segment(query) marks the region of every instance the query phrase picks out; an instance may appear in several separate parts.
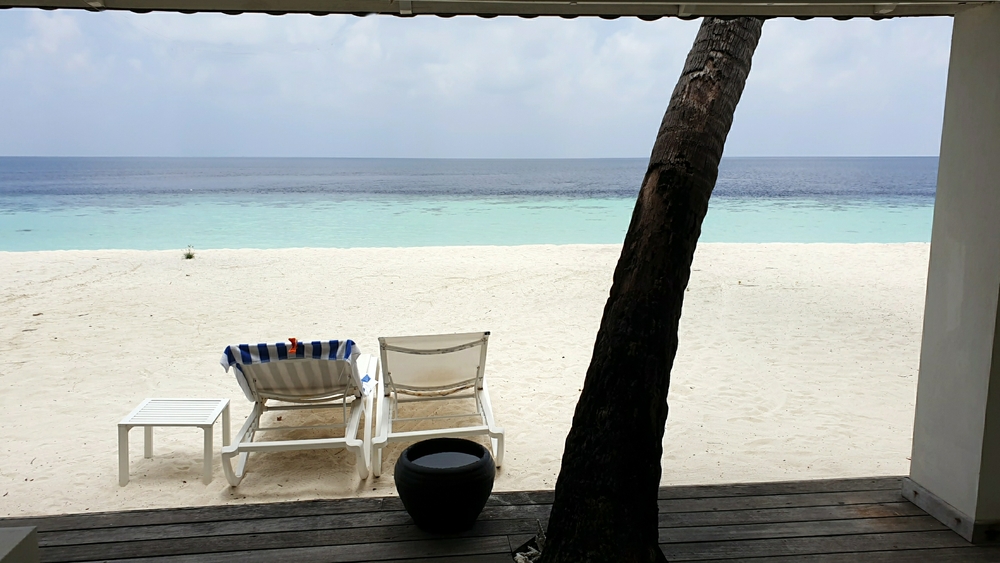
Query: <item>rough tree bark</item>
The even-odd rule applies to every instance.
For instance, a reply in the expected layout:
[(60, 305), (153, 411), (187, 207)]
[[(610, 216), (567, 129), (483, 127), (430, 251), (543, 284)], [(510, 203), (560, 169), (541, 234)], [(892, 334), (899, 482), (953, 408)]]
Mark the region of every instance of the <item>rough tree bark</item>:
[(715, 182), (723, 149), (761, 31), (762, 20), (754, 18), (704, 19), (661, 124), (624, 243), (582, 391), (566, 443), (541, 562), (546, 563), (632, 562), (665, 562), (657, 543), (657, 494), (661, 473), (662, 440), (668, 411), (666, 400), (670, 373), (678, 345), (678, 323), (693, 256)]

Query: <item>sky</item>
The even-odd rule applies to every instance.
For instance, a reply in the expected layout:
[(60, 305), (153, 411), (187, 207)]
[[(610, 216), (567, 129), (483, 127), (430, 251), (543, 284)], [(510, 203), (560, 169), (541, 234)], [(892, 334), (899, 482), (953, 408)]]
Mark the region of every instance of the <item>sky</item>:
[[(516, 18), (351, 16), (171, 14), (8, 9), (0, 13), (0, 156), (242, 156), (460, 158), (569, 158), (648, 157), (662, 116), (700, 22), (679, 20)], [(938, 155), (952, 24), (950, 17), (882, 20), (767, 20), (725, 150), (725, 156), (855, 156)]]

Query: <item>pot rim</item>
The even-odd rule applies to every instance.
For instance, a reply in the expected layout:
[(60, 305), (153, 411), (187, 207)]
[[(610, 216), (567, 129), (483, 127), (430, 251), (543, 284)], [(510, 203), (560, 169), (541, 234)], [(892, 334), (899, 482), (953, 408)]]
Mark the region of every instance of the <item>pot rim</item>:
[[(400, 455), (400, 460), (407, 470), (415, 473), (424, 474), (444, 475), (464, 473), (477, 466), (492, 462), (492, 456), (487, 448), (474, 441), (458, 438), (442, 437), (421, 441), (407, 447)], [(464, 453), (478, 457), (475, 461), (457, 467), (439, 468), (428, 467), (418, 464), (413, 460), (432, 454), (445, 452)], [(416, 452), (423, 454), (411, 459), (411, 454)]]

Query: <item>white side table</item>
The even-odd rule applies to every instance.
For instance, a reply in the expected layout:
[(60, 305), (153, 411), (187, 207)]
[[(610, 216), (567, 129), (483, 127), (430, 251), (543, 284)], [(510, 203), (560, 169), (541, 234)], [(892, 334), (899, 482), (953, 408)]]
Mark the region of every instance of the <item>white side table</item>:
[(230, 422), (229, 399), (173, 399), (151, 398), (145, 400), (118, 424), (119, 454), (119, 486), (125, 486), (129, 480), (128, 432), (134, 426), (144, 426), (144, 458), (152, 458), (152, 430), (154, 426), (195, 426), (204, 429), (204, 464), (202, 480), (208, 485), (212, 480), (213, 438), (213, 425), (222, 414), (222, 428), (223, 446), (228, 446), (230, 441)]

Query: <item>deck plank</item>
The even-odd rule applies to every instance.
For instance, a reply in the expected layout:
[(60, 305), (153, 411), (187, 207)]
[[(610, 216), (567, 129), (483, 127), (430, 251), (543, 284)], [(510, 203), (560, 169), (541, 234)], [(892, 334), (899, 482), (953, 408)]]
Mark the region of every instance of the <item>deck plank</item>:
[(713, 542), (756, 539), (834, 536), (857, 534), (933, 531), (949, 530), (946, 526), (931, 517), (923, 516), (892, 517), (869, 519), (829, 520), (800, 522), (766, 523), (695, 527), (660, 528), (658, 543)]
[(456, 557), (435, 558), (405, 559), (398, 559), (392, 560), (392, 563), (511, 563), (512, 559), (510, 554), (504, 553), (502, 554), (480, 555), (471, 556), (467, 555)]
[(659, 513), (659, 527), (712, 526), (736, 524), (793, 522), (800, 521), (831, 520), (909, 516), (920, 516), (925, 514), (921, 509), (906, 501), (901, 502), (804, 507), (715, 511)]
[(997, 563), (1000, 559), (1000, 547), (991, 548), (987, 547), (969, 548), (955, 548), (860, 552), (832, 554), (806, 555), (752, 558), (725, 559), (725, 563)]
[(232, 550), (234, 545), (244, 550), (284, 549), (401, 541), (437, 541), (441, 539), (504, 536), (511, 534), (534, 534), (538, 528), (534, 519), (480, 521), (469, 531), (453, 536), (434, 536), (420, 530), (411, 524), (339, 529), (317, 529), (305, 531), (285, 531), (269, 533), (249, 533), (245, 534), (192, 536), (181, 539), (145, 539), (136, 541), (122, 540), (105, 543), (92, 543), (41, 547), (43, 559), (59, 561), (86, 561), (113, 558), (128, 558), (216, 553)]
[(967, 547), (969, 543), (953, 532), (942, 531), (908, 532), (877, 534), (858, 534), (842, 536), (778, 538), (732, 541), (719, 541), (688, 543), (666, 543), (660, 544), (664, 554), (671, 561), (687, 561), (796, 555), (808, 555), (876, 551), (928, 549)]
[(369, 561), (385, 561), (422, 559), (450, 557), (469, 562), (475, 556), (494, 555), (503, 555), (510, 559), (509, 545), (504, 535), (478, 538), (461, 538), (390, 542), (374, 542), (358, 544), (281, 549), (246, 550), (204, 554), (195, 554), (174, 556), (115, 559), (115, 563), (271, 563), (277, 561), (293, 561), (297, 563), (357, 563)]
[(221, 505), (217, 506), (105, 512), (21, 518), (0, 518), (0, 526), (36, 526), (39, 532), (62, 530), (89, 529), (119, 526), (150, 525), (248, 519), (270, 517), (362, 513), (380, 510), (384, 499), (375, 497), (342, 499), (299, 501), (291, 502)]
[(700, 485), (660, 487), (658, 499), (751, 496), (759, 496), (810, 493), (871, 491), (878, 490), (900, 490), (902, 486), (902, 477), (877, 477), (871, 478), (831, 479), (746, 483), (714, 485)]
[(862, 504), (874, 504), (890, 502), (899, 502), (904, 500), (899, 490), (878, 490), (874, 491), (806, 493), (793, 494), (723, 497), (689, 498), (658, 500), (659, 512), (689, 512), (802, 507), (835, 506)]

